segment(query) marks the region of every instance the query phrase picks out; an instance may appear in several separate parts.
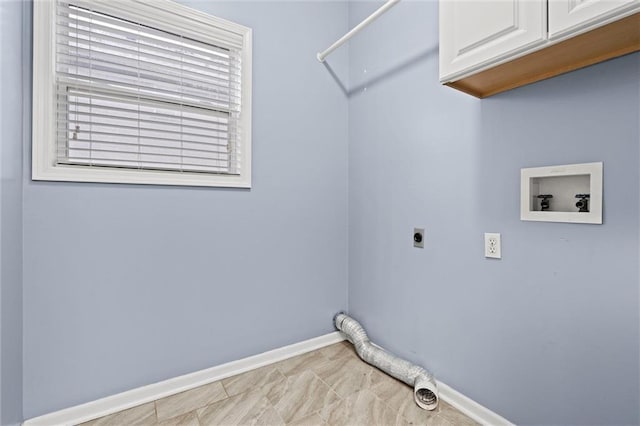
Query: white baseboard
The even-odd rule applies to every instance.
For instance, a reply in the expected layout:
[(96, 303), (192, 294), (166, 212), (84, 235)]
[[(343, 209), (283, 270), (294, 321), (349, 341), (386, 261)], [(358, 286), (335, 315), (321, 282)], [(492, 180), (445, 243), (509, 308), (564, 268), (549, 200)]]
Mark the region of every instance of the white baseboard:
[(134, 389), (31, 419), (25, 421), (22, 426), (48, 426), (75, 425), (146, 403), (207, 384), (298, 355), (312, 351), (345, 340), (344, 336), (339, 332), (333, 332), (328, 334), (245, 358), (156, 383)]
[(513, 426), (513, 423), (471, 399), (442, 382), (437, 381), (439, 394), (440, 399), (446, 402), (470, 418), (483, 425), (490, 426)]
[[(333, 332), (325, 335), (210, 368), (134, 389), (24, 421), (23, 426), (58, 426), (75, 425), (188, 390), (289, 358), (346, 340), (341, 332)], [(484, 425), (499, 426), (508, 426), (512, 423), (443, 383), (438, 381), (440, 398), (474, 420)]]

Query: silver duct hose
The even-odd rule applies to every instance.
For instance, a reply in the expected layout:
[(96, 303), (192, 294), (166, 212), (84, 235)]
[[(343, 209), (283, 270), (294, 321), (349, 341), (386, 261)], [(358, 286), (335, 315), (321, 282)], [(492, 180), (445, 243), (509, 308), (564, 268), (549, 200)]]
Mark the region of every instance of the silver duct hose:
[(357, 353), (361, 359), (397, 379), (402, 381), (408, 385), (414, 387), (414, 399), (418, 406), (427, 410), (433, 410), (437, 407), (439, 398), (436, 382), (432, 374), (425, 369), (389, 353), (371, 343), (363, 327), (354, 319), (343, 313), (338, 313), (334, 318), (335, 327), (345, 334), (347, 338), (354, 346)]

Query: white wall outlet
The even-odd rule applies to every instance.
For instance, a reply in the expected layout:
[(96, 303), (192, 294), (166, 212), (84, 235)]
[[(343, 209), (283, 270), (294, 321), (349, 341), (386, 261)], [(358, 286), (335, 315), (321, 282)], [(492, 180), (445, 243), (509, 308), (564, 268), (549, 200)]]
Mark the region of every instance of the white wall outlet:
[(492, 258), (501, 259), (501, 233), (485, 233), (484, 236), (485, 258)]

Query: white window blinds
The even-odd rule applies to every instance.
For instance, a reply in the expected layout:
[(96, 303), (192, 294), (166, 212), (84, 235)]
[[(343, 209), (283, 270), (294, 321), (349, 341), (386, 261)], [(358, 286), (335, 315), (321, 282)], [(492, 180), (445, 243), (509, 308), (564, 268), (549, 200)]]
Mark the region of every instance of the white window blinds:
[(92, 2), (80, 1), (74, 2), (58, 1), (56, 5), (56, 158), (57, 164), (85, 166), (239, 175), (241, 171), (243, 148), (240, 122), (241, 114), (242, 35), (219, 30), (213, 32), (213, 40), (199, 41), (185, 34), (158, 29), (146, 22), (137, 22), (128, 15), (119, 16), (107, 7), (97, 11)]

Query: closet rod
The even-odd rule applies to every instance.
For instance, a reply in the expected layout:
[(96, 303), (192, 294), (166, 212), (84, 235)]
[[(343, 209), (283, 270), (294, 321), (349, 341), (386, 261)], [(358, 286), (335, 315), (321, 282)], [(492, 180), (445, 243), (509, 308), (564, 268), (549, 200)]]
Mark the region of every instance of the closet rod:
[(325, 58), (335, 50), (347, 41), (354, 35), (372, 22), (389, 9), (399, 2), (401, 0), (388, 0), (388, 1), (359, 24), (330, 46), (324, 51), (317, 54), (317, 58), (320, 62), (324, 62)]

